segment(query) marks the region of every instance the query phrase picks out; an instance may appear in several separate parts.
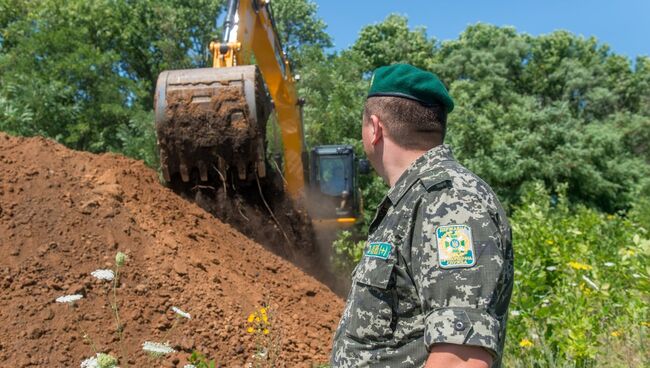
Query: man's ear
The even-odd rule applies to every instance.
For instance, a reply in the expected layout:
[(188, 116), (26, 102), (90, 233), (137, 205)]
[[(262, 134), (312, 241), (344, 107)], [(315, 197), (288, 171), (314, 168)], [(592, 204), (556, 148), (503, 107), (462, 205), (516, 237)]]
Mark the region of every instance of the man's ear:
[(372, 138), (371, 142), (373, 146), (379, 143), (383, 138), (383, 124), (376, 115), (371, 115), (370, 117), (372, 125)]

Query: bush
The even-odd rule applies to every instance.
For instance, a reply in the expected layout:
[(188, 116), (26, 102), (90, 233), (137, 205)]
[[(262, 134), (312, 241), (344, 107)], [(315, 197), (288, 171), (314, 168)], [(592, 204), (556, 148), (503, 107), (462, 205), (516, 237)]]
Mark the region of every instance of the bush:
[(648, 257), (650, 250), (649, 232), (633, 219), (619, 215), (610, 215), (580, 206), (571, 209), (563, 193), (556, 198), (549, 195), (539, 184), (526, 191), (522, 205), (515, 210), (512, 221), (515, 256), (515, 283), (509, 318), (505, 357), (506, 366), (549, 367), (585, 367), (589, 366), (616, 367), (642, 366), (648, 362), (646, 350), (648, 330)]

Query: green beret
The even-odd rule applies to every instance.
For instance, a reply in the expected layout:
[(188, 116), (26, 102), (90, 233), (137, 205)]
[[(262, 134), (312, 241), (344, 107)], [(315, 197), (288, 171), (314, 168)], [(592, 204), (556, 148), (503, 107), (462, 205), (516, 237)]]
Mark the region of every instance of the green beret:
[(393, 65), (380, 67), (375, 70), (372, 78), (368, 97), (383, 96), (390, 96), (406, 98), (417, 101), (426, 106), (430, 106), (436, 103), (442, 104), (448, 113), (452, 111), (454, 107), (454, 103), (446, 88), (435, 74), (420, 69), (408, 64), (395, 64)]

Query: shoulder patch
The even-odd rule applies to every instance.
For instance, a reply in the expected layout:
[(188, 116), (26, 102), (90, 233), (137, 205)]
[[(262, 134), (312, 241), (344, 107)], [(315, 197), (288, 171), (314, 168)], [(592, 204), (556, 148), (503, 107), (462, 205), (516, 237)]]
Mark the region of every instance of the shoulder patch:
[(444, 269), (470, 267), (476, 265), (476, 258), (474, 250), (471, 229), (468, 225), (445, 225), (437, 228), (435, 236), (437, 245), (439, 266)]
[(389, 256), (391, 252), (392, 248), (392, 244), (384, 242), (371, 242), (368, 247), (365, 253), (365, 256), (378, 258), (386, 260)]

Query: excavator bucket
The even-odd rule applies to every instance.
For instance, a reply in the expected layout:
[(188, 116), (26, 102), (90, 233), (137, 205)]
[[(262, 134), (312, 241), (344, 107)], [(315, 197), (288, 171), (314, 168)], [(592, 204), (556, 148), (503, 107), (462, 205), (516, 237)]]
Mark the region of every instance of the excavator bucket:
[(252, 181), (256, 176), (265, 178), (265, 125), (271, 109), (271, 101), (256, 65), (222, 68), (211, 68), (165, 71), (158, 78), (154, 100), (156, 129), (161, 165), (164, 178), (168, 183), (179, 179), (183, 182), (209, 182), (213, 177), (225, 181), (229, 174), (242, 181)]

